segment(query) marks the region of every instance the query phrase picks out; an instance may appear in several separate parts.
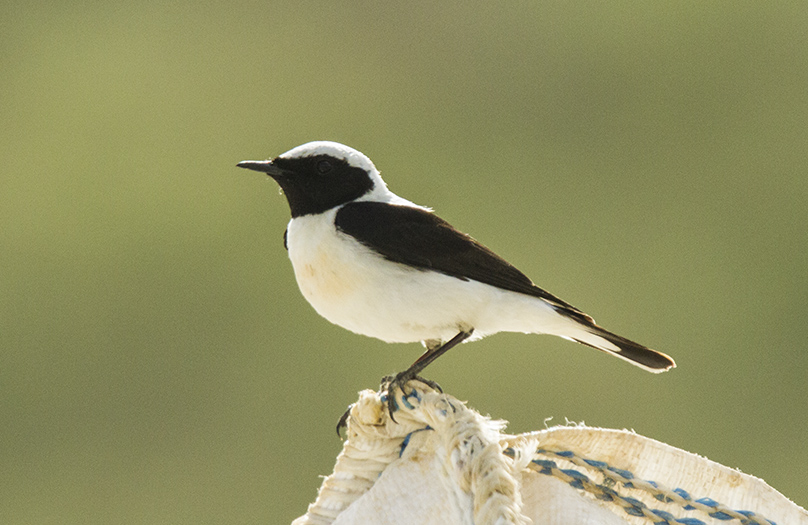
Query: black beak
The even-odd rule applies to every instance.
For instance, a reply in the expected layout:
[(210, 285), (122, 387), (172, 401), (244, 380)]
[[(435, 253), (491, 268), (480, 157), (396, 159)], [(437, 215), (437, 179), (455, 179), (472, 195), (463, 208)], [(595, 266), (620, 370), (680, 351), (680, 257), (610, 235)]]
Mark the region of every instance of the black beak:
[(242, 161), (237, 164), (237, 167), (243, 168), (266, 173), (274, 179), (282, 177), (288, 173), (288, 172), (274, 165), (271, 160), (267, 160), (263, 161)]

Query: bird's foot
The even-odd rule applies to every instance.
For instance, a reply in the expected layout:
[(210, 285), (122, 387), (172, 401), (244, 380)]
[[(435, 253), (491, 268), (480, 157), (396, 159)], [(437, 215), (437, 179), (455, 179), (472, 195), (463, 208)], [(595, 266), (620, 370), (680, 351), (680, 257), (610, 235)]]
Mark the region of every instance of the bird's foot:
[[(393, 414), (399, 408), (395, 398), (395, 390), (398, 389), (403, 393), (402, 400), (404, 403), (408, 403), (407, 399), (415, 393), (414, 389), (408, 393), (405, 389), (405, 385), (412, 380), (416, 380), (428, 386), (433, 389), (443, 393), (442, 389), (438, 383), (420, 376), (408, 370), (392, 376), (387, 376), (381, 379), (381, 390), (385, 392), (388, 412), (392, 421), (397, 423)], [(410, 404), (409, 408), (413, 408)]]

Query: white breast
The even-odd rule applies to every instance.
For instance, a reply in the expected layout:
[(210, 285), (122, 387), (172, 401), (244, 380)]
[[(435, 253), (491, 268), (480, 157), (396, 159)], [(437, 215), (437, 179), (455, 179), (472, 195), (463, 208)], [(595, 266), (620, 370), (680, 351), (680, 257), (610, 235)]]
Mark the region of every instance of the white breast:
[(390, 342), (414, 342), (430, 339), (447, 340), (462, 330), (475, 329), (475, 338), (500, 331), (545, 332), (544, 326), (558, 317), (541, 300), (520, 294), (505, 291), (474, 281), (465, 281), (439, 273), (420, 270), (386, 260), (349, 236), (338, 232), (333, 224), (337, 209), (320, 214), (298, 217), (289, 222), (287, 243), (296, 278), (301, 292), (318, 313), (331, 322), (354, 332)]

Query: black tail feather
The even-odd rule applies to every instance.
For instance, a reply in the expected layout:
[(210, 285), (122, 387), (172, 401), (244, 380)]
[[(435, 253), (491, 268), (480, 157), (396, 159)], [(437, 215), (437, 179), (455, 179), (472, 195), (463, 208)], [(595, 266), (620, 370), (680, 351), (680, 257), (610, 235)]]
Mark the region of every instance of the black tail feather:
[[(654, 373), (660, 373), (676, 366), (674, 360), (666, 354), (651, 349), (608, 331), (593, 324), (584, 328), (592, 337), (583, 338), (573, 337), (574, 340), (580, 343), (614, 355)], [(608, 343), (604, 345), (599, 339)]]

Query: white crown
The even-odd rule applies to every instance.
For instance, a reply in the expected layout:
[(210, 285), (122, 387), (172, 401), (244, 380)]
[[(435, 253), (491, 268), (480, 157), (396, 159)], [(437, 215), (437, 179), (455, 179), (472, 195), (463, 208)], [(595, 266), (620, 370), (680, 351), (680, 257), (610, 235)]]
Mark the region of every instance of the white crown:
[(346, 161), (351, 166), (362, 169), (370, 173), (378, 173), (378, 171), (370, 159), (362, 153), (350, 147), (336, 142), (328, 141), (314, 141), (296, 147), (280, 155), (279, 158), (289, 159), (310, 157), (320, 155), (326, 155)]

